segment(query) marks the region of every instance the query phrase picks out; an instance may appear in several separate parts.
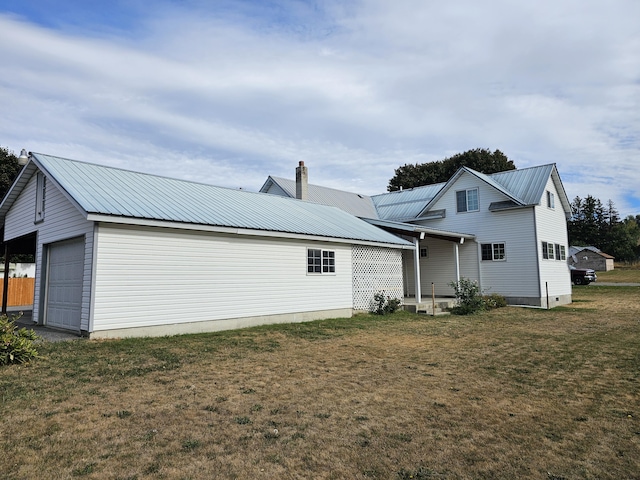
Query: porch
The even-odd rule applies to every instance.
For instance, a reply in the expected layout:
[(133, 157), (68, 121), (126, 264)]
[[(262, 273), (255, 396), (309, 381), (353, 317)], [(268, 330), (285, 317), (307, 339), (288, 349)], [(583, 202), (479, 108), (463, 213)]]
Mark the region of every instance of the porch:
[(416, 297), (405, 297), (403, 304), (405, 310), (414, 313), (418, 313), (430, 315), (437, 315), (448, 314), (447, 309), (451, 308), (455, 306), (455, 298), (451, 297), (444, 297), (422, 298), (420, 302), (416, 302)]

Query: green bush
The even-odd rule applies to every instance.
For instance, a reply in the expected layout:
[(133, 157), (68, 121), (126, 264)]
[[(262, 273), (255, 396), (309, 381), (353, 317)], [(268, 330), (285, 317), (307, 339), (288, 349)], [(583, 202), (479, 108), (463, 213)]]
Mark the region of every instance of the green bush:
[(38, 353), (36, 347), (36, 342), (40, 339), (34, 331), (23, 328), (18, 328), (15, 322), (19, 316), (14, 316), (10, 318), (6, 315), (0, 315), (0, 365), (6, 365), (16, 363), (25, 363), (37, 357)]
[(374, 294), (374, 299), (372, 311), (378, 315), (384, 315), (393, 313), (399, 308), (402, 303), (400, 299), (396, 298), (392, 298), (386, 295), (384, 291), (381, 291)]
[(493, 309), (505, 307), (507, 306), (507, 302), (504, 296), (494, 293), (490, 295), (486, 295), (482, 297), (484, 308), (488, 310)]
[(482, 311), (485, 307), (479, 286), (476, 282), (462, 277), (459, 282), (450, 282), (450, 286), (454, 289), (457, 302), (457, 305), (451, 309), (451, 313), (459, 315), (466, 315), (476, 313)]

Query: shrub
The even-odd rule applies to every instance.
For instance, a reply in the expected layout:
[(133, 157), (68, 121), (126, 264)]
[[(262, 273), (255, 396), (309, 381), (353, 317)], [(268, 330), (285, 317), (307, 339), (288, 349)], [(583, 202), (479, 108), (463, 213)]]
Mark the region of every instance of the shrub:
[(399, 308), (402, 303), (400, 299), (396, 298), (392, 298), (386, 295), (384, 291), (374, 293), (374, 298), (372, 312), (378, 315), (384, 315), (393, 313)]
[(29, 330), (25, 328), (18, 328), (15, 322), (19, 316), (14, 316), (10, 318), (6, 315), (0, 315), (0, 365), (6, 365), (14, 363), (25, 363), (38, 356), (36, 346), (36, 342), (40, 339), (33, 330)]
[(494, 293), (490, 295), (486, 295), (482, 297), (484, 308), (488, 310), (491, 309), (506, 307), (507, 303), (505, 297), (499, 294)]
[(485, 308), (478, 284), (474, 281), (462, 277), (459, 282), (451, 282), (449, 285), (454, 289), (457, 302), (457, 305), (451, 309), (451, 312), (458, 315), (466, 315), (476, 313), (481, 311)]

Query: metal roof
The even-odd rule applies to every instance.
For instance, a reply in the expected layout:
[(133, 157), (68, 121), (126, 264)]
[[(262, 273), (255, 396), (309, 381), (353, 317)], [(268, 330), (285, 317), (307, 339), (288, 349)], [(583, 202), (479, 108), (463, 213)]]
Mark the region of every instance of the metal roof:
[(525, 205), (534, 205), (539, 203), (545, 191), (547, 182), (554, 168), (553, 164), (531, 167), (531, 168), (501, 172), (489, 175), (490, 178), (518, 199)]
[[(332, 206), (339, 208), (357, 217), (372, 218), (378, 218), (378, 214), (370, 196), (330, 188), (311, 184), (308, 184), (308, 201), (314, 203)], [(261, 189), (260, 192), (266, 192), (270, 186), (270, 182), (274, 183), (282, 189), (289, 197), (296, 198), (296, 181), (284, 178), (270, 176)]]
[(184, 223), (190, 224), (270, 231), (406, 246), (410, 243), (363, 221), (338, 208), (289, 198), (231, 189), (135, 172), (36, 153), (32, 153), (32, 161), (65, 192), (87, 214)]
[(381, 194), (371, 197), (376, 208), (380, 219), (396, 220), (398, 221), (415, 219), (433, 197), (444, 187), (445, 183), (441, 183), (404, 190)]

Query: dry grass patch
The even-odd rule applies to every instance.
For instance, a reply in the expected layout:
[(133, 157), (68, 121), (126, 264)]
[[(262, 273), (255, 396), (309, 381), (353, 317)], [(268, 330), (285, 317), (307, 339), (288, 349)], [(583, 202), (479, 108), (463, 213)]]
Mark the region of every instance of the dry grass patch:
[(51, 478), (171, 479), (228, 478), (452, 478), (637, 478), (640, 467), (640, 333), (640, 287), (596, 287), (575, 288), (575, 304), (550, 311), (508, 308), (470, 317), (430, 317), (402, 314), (386, 317), (361, 316), (354, 319), (268, 327), (214, 334), (154, 339), (76, 342), (46, 345), (44, 358), (27, 366), (13, 366), (0, 370), (2, 405), (0, 424), (0, 470), (8, 479)]

